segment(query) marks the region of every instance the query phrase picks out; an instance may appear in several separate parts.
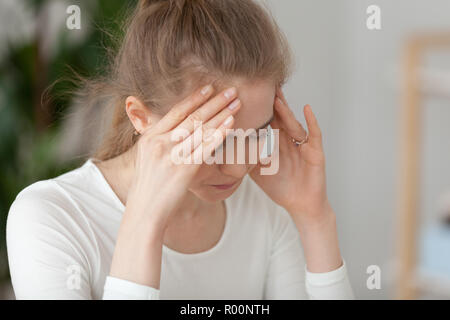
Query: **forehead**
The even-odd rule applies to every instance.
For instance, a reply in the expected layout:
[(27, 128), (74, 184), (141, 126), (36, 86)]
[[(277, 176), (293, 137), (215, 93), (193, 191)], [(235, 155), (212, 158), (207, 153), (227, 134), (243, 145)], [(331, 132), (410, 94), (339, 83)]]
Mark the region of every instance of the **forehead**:
[(241, 101), (241, 107), (235, 116), (235, 123), (234, 128), (240, 128), (244, 130), (251, 128), (258, 128), (271, 118), (273, 114), (273, 107), (275, 95), (275, 85), (273, 81), (267, 80), (236, 80), (225, 86), (221, 86), (218, 90), (224, 89), (228, 87), (235, 86), (238, 92), (238, 97)]

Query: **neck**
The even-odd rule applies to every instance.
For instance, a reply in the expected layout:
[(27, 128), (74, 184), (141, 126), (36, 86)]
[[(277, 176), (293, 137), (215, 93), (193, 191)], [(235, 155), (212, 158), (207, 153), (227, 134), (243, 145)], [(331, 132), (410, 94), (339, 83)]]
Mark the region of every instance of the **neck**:
[[(112, 159), (96, 163), (111, 187), (118, 197), (121, 202), (125, 205), (127, 201), (129, 191), (135, 171), (135, 149), (133, 146), (130, 150)], [(172, 214), (169, 220), (169, 224), (177, 223), (181, 223), (193, 220), (203, 215), (203, 213), (208, 213), (212, 208), (216, 208), (218, 204), (211, 204), (201, 200), (191, 192), (187, 191), (177, 211)]]

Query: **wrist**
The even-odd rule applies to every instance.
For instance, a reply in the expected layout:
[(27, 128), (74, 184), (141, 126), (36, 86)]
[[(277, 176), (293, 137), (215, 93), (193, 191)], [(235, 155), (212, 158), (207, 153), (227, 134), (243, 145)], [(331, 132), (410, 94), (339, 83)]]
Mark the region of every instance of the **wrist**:
[(336, 216), (331, 206), (327, 200), (323, 205), (314, 207), (296, 208), (288, 210), (297, 226), (302, 229), (319, 229), (325, 227), (334, 226), (336, 223)]
[(121, 226), (121, 230), (128, 235), (132, 235), (133, 238), (137, 238), (145, 243), (157, 243), (163, 241), (164, 234), (167, 227), (167, 221), (162, 216), (147, 212), (140, 213), (133, 210), (128, 206), (123, 215)]
[(313, 218), (300, 218), (294, 219), (295, 224), (299, 232), (303, 247), (308, 271), (315, 273), (319, 273), (328, 272), (336, 269), (342, 265), (342, 258), (340, 254), (337, 232), (336, 216), (333, 210), (330, 208), (322, 211)]
[(121, 279), (130, 281), (139, 284), (159, 289), (159, 284), (161, 269), (163, 238), (151, 236), (137, 232), (136, 233), (120, 234), (117, 240), (110, 268), (110, 276)]

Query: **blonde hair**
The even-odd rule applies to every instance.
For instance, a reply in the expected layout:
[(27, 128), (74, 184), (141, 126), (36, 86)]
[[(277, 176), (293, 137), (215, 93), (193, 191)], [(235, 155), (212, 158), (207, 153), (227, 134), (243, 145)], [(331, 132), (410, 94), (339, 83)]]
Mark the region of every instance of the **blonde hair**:
[(131, 15), (125, 25), (125, 34), (117, 54), (112, 62), (110, 72), (101, 81), (92, 81), (88, 84), (96, 95), (108, 98), (108, 109), (114, 107), (110, 127), (94, 156), (100, 160), (106, 160), (118, 156), (132, 147), (135, 142), (134, 129), (125, 111), (125, 101), (128, 96), (134, 96), (155, 112), (167, 112), (165, 103), (187, 91), (195, 89), (213, 80), (224, 84), (236, 77), (250, 80), (269, 79), (282, 86), (292, 72), (293, 64), (292, 54), (286, 39), (268, 10), (253, 0), (142, 0)]

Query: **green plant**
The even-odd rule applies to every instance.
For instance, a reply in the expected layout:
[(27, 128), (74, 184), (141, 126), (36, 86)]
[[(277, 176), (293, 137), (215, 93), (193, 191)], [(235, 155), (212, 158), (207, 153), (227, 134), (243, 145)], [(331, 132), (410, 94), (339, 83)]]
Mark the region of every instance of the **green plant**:
[[(70, 93), (78, 89), (73, 82), (59, 80), (72, 77), (71, 70), (87, 76), (94, 75), (104, 69), (107, 59), (104, 45), (108, 45), (104, 30), (114, 34), (120, 33), (120, 23), (126, 9), (135, 7), (135, 0), (125, 2), (121, 0), (97, 0), (94, 6), (92, 0), (72, 1), (81, 8), (81, 14), (89, 17), (86, 24), (81, 28), (90, 28), (81, 41), (74, 43), (70, 41), (70, 32), (80, 32), (76, 30), (68, 30), (63, 23), (55, 40), (54, 51), (49, 57), (42, 54), (42, 39), (39, 35), (44, 26), (36, 25), (35, 35), (30, 41), (16, 45), (9, 43), (1, 44), (7, 46), (6, 55), (0, 61), (0, 165), (2, 169), (0, 183), (0, 282), (9, 278), (6, 253), (6, 222), (10, 205), (21, 190), (35, 181), (51, 178), (80, 165), (80, 158), (62, 163), (57, 159), (57, 146), (63, 118), (70, 104), (72, 96)], [(29, 1), (33, 14), (36, 18), (43, 14), (43, 10), (47, 10), (50, 1), (42, 0)], [(49, 95), (51, 99), (44, 99), (46, 91), (50, 87)]]

